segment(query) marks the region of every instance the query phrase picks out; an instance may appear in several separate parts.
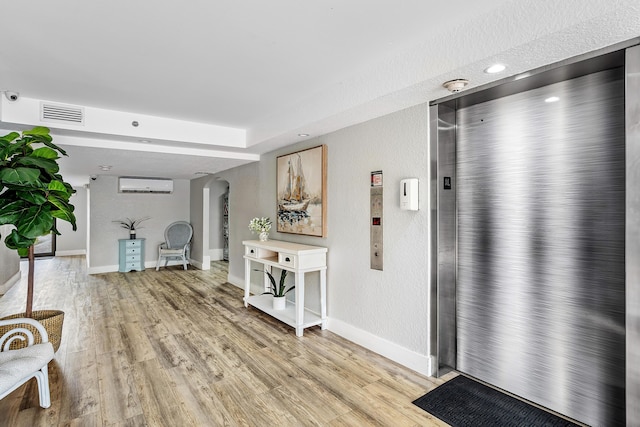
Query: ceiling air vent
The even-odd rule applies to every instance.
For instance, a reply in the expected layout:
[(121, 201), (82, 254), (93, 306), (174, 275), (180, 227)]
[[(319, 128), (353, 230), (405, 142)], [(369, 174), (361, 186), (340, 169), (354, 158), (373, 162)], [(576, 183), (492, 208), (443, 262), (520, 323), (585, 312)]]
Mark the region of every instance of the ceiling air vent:
[(46, 103), (42, 102), (41, 105), (41, 121), (62, 123), (78, 125), (83, 125), (84, 121), (84, 109), (80, 107), (65, 105)]

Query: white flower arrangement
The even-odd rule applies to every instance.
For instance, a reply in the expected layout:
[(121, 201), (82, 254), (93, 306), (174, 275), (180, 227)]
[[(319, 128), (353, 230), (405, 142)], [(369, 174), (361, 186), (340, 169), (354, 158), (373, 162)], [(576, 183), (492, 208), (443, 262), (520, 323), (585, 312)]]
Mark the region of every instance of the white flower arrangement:
[(269, 217), (264, 217), (260, 218), (256, 217), (250, 221), (249, 225), (249, 229), (253, 232), (258, 234), (263, 232), (267, 233), (271, 230), (272, 222)]

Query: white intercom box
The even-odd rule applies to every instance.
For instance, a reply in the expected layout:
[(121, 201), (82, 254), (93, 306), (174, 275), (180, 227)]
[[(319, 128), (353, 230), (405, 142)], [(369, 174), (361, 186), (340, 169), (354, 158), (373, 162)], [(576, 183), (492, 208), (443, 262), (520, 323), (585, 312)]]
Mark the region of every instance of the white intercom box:
[(400, 185), (400, 206), (402, 210), (410, 210), (417, 211), (419, 208), (419, 192), (418, 188), (419, 184), (419, 180), (416, 178), (410, 178), (401, 180)]

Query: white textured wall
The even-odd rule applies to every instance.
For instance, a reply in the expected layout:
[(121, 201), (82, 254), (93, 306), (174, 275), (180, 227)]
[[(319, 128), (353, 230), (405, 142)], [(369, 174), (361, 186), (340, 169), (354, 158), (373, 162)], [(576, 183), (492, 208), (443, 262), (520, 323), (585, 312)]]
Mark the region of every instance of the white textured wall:
[(57, 221), (57, 227), (62, 235), (56, 237), (56, 256), (73, 255), (77, 255), (86, 253), (87, 221), (87, 190), (83, 187), (76, 187), (76, 192), (71, 197), (70, 202), (75, 208), (74, 213), (76, 217), (76, 222), (77, 230), (74, 232), (70, 223), (60, 220)]
[(142, 223), (143, 228), (138, 230), (137, 237), (146, 239), (145, 262), (151, 262), (157, 260), (157, 246), (164, 241), (164, 229), (172, 222), (181, 220), (189, 221), (189, 203), (190, 197), (189, 180), (174, 180), (174, 192), (170, 194), (136, 194), (118, 193), (118, 177), (112, 176), (99, 176), (97, 180), (91, 182), (90, 213), (90, 273), (116, 271), (118, 264), (118, 239), (128, 238), (128, 232), (112, 221), (119, 219), (129, 218), (152, 217), (147, 221)]
[[(202, 264), (206, 256), (211, 256), (210, 260), (217, 260), (222, 259), (223, 240), (222, 235), (222, 196), (226, 191), (228, 184), (226, 181), (217, 180), (211, 176), (206, 176), (190, 181), (191, 202), (191, 222), (194, 229), (194, 237), (192, 243), (191, 257), (195, 265), (200, 268), (208, 268)], [(207, 191), (208, 193), (208, 204), (205, 206), (204, 198)]]
[[(428, 255), (429, 248), (428, 169), (428, 106), (424, 104), (318, 138), (329, 147), (329, 223), (327, 245), (329, 249), (329, 307), (330, 317), (424, 355), (428, 355), (428, 286), (429, 282)], [(370, 171), (383, 170), (383, 193), (384, 271), (370, 270), (369, 204), (370, 190)], [(399, 181), (409, 177), (420, 178), (420, 211), (402, 211), (399, 206)]]
[[(254, 216), (276, 216), (275, 168), (277, 156), (322, 144), (328, 146), (328, 238), (321, 238), (272, 232), (270, 238), (328, 247), (328, 313), (331, 330), (422, 372), (428, 372), (429, 260), (428, 157), (428, 105), (424, 104), (294, 145), (262, 156), (259, 165), (242, 166), (220, 174), (231, 183), (232, 250), (230, 256), (230, 277), (242, 284), (243, 266), (241, 240), (253, 237), (247, 228), (248, 220)], [(384, 181), (384, 271), (371, 270), (369, 254), (369, 215), (370, 171), (382, 170)], [(399, 180), (416, 176), (420, 181), (420, 210), (416, 212), (402, 211), (399, 207)], [(307, 274), (307, 305), (314, 309), (319, 307), (318, 274)]]
[(244, 248), (241, 244), (243, 240), (257, 239), (257, 236), (252, 234), (248, 227), (249, 221), (255, 216), (264, 216), (264, 211), (259, 204), (264, 192), (270, 191), (263, 186), (264, 182), (260, 182), (260, 176), (259, 171), (263, 161), (259, 163), (253, 163), (228, 170), (217, 175), (228, 182), (230, 190), (229, 201), (230, 205), (229, 220), (230, 230), (229, 253), (229, 281), (235, 285), (242, 287), (244, 283)]

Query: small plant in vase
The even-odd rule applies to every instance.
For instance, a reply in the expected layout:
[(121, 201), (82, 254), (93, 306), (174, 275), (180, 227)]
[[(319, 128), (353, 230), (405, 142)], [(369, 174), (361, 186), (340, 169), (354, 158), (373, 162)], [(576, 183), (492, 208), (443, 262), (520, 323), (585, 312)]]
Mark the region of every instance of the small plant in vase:
[[(295, 285), (287, 289), (285, 283), (288, 271), (283, 269), (281, 272), (280, 279), (278, 285), (276, 285), (276, 281), (273, 275), (268, 271), (263, 271), (268, 277), (270, 281), (271, 286), (269, 291), (264, 292), (263, 294), (270, 294), (274, 296), (274, 300), (273, 305), (274, 310), (283, 310), (286, 306), (286, 294), (295, 289)], [(255, 271), (261, 271), (260, 269)]]
[(137, 219), (133, 219), (127, 218), (124, 220), (114, 220), (113, 222), (120, 224), (121, 227), (129, 230), (130, 239), (136, 239), (136, 230), (140, 228), (144, 228), (140, 225), (143, 221), (145, 221), (151, 218), (149, 216)]
[(259, 234), (259, 241), (267, 241), (268, 239), (269, 232), (272, 226), (272, 222), (269, 217), (260, 217), (262, 218), (255, 217), (250, 221), (249, 228), (252, 232)]

